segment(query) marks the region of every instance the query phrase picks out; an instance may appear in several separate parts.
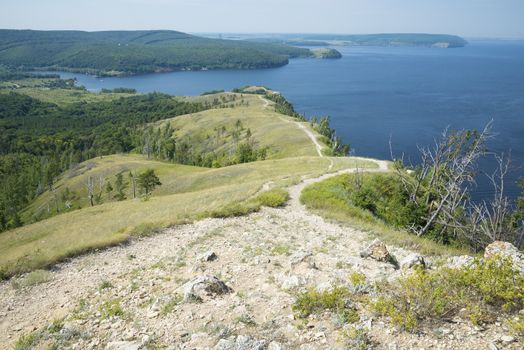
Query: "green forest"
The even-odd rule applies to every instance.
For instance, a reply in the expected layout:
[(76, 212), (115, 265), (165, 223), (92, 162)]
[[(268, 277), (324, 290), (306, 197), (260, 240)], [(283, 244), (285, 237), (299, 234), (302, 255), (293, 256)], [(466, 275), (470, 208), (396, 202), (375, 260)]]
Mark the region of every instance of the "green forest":
[(142, 130), (139, 126), (146, 123), (203, 110), (210, 107), (199, 103), (182, 102), (170, 96), (156, 93), (122, 98), (110, 102), (88, 103), (77, 103), (62, 107), (13, 92), (0, 94), (0, 231), (21, 225), (20, 212), (32, 199), (46, 190), (51, 190), (58, 175), (77, 164), (93, 157), (132, 151), (141, 144)]
[(226, 40), (203, 38), (175, 31), (160, 30), (152, 31), (117, 31), (95, 32), (67, 31), (0, 30), (0, 63), (19, 70), (68, 70), (103, 75), (135, 74), (167, 71), (213, 69), (248, 69), (277, 67), (287, 64), (289, 58), (300, 57), (311, 57), (312, 53), (309, 49), (298, 48), (276, 43), (257, 43), (238, 40)]

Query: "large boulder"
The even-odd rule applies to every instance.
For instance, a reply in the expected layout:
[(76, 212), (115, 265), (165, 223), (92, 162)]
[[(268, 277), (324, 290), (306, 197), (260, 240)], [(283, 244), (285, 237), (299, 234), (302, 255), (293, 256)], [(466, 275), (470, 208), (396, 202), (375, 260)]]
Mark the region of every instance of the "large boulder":
[(204, 262), (210, 262), (215, 260), (219, 257), (212, 251), (207, 251), (200, 256), (199, 257), (199, 261)]
[(138, 350), (142, 348), (142, 343), (137, 341), (112, 341), (114, 342), (109, 342), (106, 346), (106, 350)]
[(307, 280), (304, 276), (288, 273), (289, 274), (283, 273), (279, 273), (274, 275), (274, 277), (276, 281), (283, 290), (289, 290), (296, 289), (307, 284)]
[(221, 295), (229, 293), (233, 290), (215, 276), (205, 275), (199, 275), (186, 283), (179, 288), (184, 297), (184, 302), (193, 301), (201, 301)]
[(296, 265), (308, 260), (313, 256), (312, 252), (308, 250), (298, 250), (291, 255), (289, 260), (291, 265)]
[(471, 266), (475, 261), (476, 260), (472, 257), (467, 255), (462, 255), (464, 256), (453, 256), (447, 259), (445, 266), (449, 268), (456, 269), (458, 269)]
[(403, 259), (402, 259), (400, 263), (400, 267), (403, 269), (410, 269), (416, 267), (426, 268), (426, 263), (423, 256), (419, 254), (415, 253), (412, 253), (407, 256)]
[(273, 342), (269, 344), (266, 340), (258, 340), (248, 336), (240, 335), (237, 337), (232, 337), (228, 339), (222, 339), (215, 345), (215, 350), (261, 350), (280, 349), (277, 347), (274, 346), (280, 344)]
[(485, 248), (484, 257), (485, 259), (489, 259), (498, 256), (512, 259), (515, 268), (519, 270), (522, 273), (524, 273), (524, 254), (520, 251), (512, 244), (508, 242), (499, 241), (495, 241), (489, 245)]
[(360, 256), (363, 258), (371, 258), (378, 261), (383, 262), (395, 262), (392, 256), (389, 252), (386, 246), (383, 242), (378, 239), (375, 239), (360, 252)]

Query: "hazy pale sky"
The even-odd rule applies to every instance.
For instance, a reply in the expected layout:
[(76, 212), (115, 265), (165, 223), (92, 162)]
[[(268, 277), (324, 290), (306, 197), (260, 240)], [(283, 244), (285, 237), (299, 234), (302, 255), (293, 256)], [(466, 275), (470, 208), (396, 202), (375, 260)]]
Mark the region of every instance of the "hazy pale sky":
[(524, 38), (524, 0), (241, 0), (0, 0), (0, 28), (23, 29), (71, 29), (88, 30), (143, 29), (170, 29), (188, 32), (231, 32), (342, 33), (417, 32), (455, 34), (472, 37), (495, 37)]

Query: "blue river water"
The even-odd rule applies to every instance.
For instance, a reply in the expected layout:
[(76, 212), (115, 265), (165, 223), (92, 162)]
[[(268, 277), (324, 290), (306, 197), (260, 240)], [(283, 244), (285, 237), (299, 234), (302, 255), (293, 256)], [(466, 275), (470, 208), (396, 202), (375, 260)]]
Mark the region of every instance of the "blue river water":
[[(402, 154), (416, 161), (417, 147), (431, 144), (443, 129), (481, 128), (491, 120), (497, 136), (489, 144), (489, 149), (498, 152), (511, 153), (514, 168), (508, 179), (508, 194), (514, 198), (517, 194), (516, 179), (524, 174), (524, 42), (512, 41), (471, 41), (465, 48), (452, 49), (373, 47), (336, 47), (344, 56), (338, 60), (294, 59), (286, 66), (280, 68), (259, 70), (187, 71), (114, 78), (101, 78), (73, 73), (60, 73), (64, 78), (76, 77), (79, 84), (96, 91), (102, 88), (128, 87), (143, 92), (158, 91), (178, 95), (196, 95), (209, 90), (223, 89), (227, 90), (246, 85), (264, 85), (281, 92), (294, 104), (296, 109), (307, 116), (329, 115), (338, 135), (348, 142), (356, 155), (390, 159), (389, 139), (396, 155)], [(479, 175), (479, 184), (475, 191), (476, 198), (489, 198), (490, 191), (483, 177)], [(480, 172), (489, 172), (495, 163), (488, 158), (480, 163)]]

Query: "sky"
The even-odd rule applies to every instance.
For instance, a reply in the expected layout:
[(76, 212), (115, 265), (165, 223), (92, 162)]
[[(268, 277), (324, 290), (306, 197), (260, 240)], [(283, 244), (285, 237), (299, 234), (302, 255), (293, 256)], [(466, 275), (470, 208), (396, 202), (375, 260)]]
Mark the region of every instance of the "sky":
[(94, 31), (107, 30), (170, 29), (193, 33), (211, 32), (216, 33), (346, 33), (350, 34), (400, 32), (446, 33), (474, 37), (524, 38), (524, 0), (0, 0), (0, 28), (15, 29), (36, 29), (47, 30), (70, 29)]

